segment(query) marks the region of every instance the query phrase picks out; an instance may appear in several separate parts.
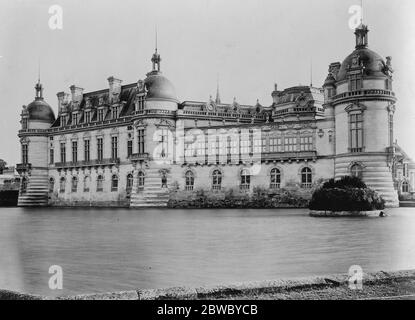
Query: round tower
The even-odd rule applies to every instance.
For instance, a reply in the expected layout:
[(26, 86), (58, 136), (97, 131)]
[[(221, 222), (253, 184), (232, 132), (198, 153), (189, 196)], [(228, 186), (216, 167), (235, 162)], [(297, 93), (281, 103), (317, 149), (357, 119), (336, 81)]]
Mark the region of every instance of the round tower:
[(355, 175), (361, 177), (366, 184), (376, 190), (385, 200), (388, 207), (399, 206), (397, 192), (394, 188), (392, 171), (393, 161), (393, 117), (397, 100), (392, 89), (392, 73), (391, 58), (387, 56), (386, 61), (378, 54), (368, 48), (368, 27), (361, 23), (355, 31), (356, 41), (355, 51), (348, 55), (341, 65), (330, 72), (325, 84), (325, 97), (334, 110), (336, 138), (335, 174), (336, 178), (347, 175)]
[(43, 206), (48, 204), (48, 135), (47, 131), (55, 121), (55, 116), (53, 111), (49, 104), (44, 101), (43, 94), (43, 87), (39, 80), (35, 87), (36, 94), (35, 100), (27, 106), (23, 106), (21, 117), (21, 128), (19, 135), (21, 146), (21, 163), (17, 165), (17, 169), (21, 177), (21, 185), (18, 203), (19, 206)]

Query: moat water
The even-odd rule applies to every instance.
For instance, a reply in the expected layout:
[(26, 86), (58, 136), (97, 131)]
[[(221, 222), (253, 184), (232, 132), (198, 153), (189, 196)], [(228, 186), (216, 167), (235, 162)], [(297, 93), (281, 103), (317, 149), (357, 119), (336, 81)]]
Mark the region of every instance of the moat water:
[[(0, 288), (51, 296), (185, 285), (194, 286), (234, 282), (321, 275), (329, 273), (347, 273), (350, 265), (360, 265), (364, 271), (390, 270), (415, 268), (415, 208), (403, 208), (390, 210), (390, 216), (386, 218), (310, 218), (307, 210), (184, 210), (82, 209), (48, 208), (44, 209), (0, 208)], [(60, 265), (63, 270), (63, 290), (50, 290), (48, 284), (50, 276), (48, 272), (51, 265)]]

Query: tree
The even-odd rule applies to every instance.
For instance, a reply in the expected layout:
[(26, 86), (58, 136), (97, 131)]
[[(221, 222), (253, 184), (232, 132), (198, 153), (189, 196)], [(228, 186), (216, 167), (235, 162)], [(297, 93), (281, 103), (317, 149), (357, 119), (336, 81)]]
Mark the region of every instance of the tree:
[(0, 174), (3, 174), (3, 170), (6, 169), (7, 163), (2, 159), (0, 159)]

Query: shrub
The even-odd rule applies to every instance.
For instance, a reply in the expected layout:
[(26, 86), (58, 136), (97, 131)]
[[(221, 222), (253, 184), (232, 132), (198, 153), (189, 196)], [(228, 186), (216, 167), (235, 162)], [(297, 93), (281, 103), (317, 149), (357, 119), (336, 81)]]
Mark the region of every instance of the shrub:
[(341, 211), (362, 211), (381, 210), (385, 208), (385, 201), (373, 190), (369, 188), (357, 177), (345, 177), (338, 181), (331, 179), (313, 193), (309, 206), (310, 210)]

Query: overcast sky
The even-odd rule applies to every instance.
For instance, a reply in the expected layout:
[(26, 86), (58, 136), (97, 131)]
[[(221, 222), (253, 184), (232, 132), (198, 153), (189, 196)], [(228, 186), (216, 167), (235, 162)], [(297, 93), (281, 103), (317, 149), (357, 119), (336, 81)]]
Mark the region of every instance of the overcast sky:
[[(156, 24), (158, 31), (158, 45), (162, 60), (161, 67), (164, 74), (173, 82), (180, 100), (207, 100), (211, 94), (215, 96), (217, 77), (219, 77), (222, 102), (231, 102), (234, 96), (240, 104), (255, 104), (257, 98), (264, 106), (273, 103), (270, 95), (276, 81), (280, 89), (300, 84), (308, 85), (310, 81), (310, 61), (313, 61), (313, 85), (321, 86), (327, 74), (329, 63), (343, 60), (354, 48), (354, 33), (349, 27), (349, 6), (360, 4), (360, 0), (142, 0), (38, 0), (0, 0), (0, 90), (1, 104), (0, 131), (0, 157), (12, 164), (20, 162), (20, 148), (17, 136), (21, 106), (33, 101), (39, 58), (41, 66), (41, 76), (46, 101), (57, 111), (56, 92), (69, 90), (69, 86), (75, 84), (84, 88), (86, 92), (108, 88), (107, 78), (111, 75), (118, 77), (126, 84), (142, 79), (151, 68), (150, 58), (154, 50)], [(415, 70), (415, 20), (411, 17), (415, 10), (415, 0), (365, 0), (365, 22), (370, 26), (369, 47), (384, 57), (391, 55), (394, 69), (394, 89), (399, 100), (395, 120), (395, 136), (411, 157), (415, 158), (414, 128), (415, 122), (415, 78), (413, 74)], [(49, 29), (49, 6), (59, 4), (63, 10), (63, 30)]]

